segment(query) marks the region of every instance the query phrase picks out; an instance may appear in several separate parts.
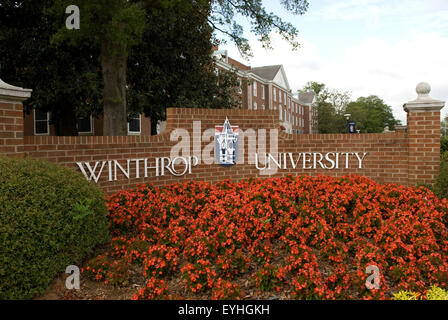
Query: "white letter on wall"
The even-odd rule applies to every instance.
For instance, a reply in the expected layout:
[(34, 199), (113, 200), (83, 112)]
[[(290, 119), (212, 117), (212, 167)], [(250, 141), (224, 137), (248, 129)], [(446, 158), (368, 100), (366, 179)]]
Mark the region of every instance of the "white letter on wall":
[(80, 11), (78, 6), (74, 5), (71, 5), (66, 8), (66, 14), (71, 14), (67, 17), (66, 22), (66, 28), (70, 30), (75, 29), (80, 29)]

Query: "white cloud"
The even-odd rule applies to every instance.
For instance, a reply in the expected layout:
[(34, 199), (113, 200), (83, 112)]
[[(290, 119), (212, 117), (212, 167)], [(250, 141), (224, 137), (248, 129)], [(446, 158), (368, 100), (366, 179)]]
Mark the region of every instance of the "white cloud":
[[(328, 87), (345, 91), (352, 91), (352, 99), (373, 94), (378, 96), (393, 108), (395, 117), (405, 122), (406, 115), (402, 107), (404, 103), (416, 98), (415, 87), (419, 81), (427, 81), (432, 87), (431, 95), (435, 98), (442, 100), (448, 100), (448, 37), (443, 37), (435, 33), (420, 33), (395, 43), (390, 43), (377, 37), (366, 38), (356, 45), (346, 48), (344, 53), (333, 57), (323, 56), (315, 45), (305, 39), (301, 40), (302, 46), (298, 51), (292, 51), (290, 45), (277, 36), (273, 37), (274, 50), (267, 51), (254, 39), (250, 42), (255, 56), (249, 63), (253, 66), (283, 64), (291, 87), (294, 91), (301, 88), (308, 81), (316, 81), (325, 83)], [(237, 49), (229, 49), (230, 56), (239, 59)], [(443, 110), (443, 115), (447, 114), (448, 110)]]

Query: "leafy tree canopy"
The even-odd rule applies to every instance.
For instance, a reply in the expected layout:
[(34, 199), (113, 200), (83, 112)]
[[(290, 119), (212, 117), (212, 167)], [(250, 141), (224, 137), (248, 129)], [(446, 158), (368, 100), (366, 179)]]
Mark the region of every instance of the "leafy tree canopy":
[(350, 121), (356, 121), (356, 128), (363, 133), (368, 133), (383, 132), (387, 125), (391, 131), (395, 129), (395, 125), (400, 124), (400, 122), (394, 118), (391, 107), (387, 105), (378, 97), (373, 95), (366, 97), (360, 97), (355, 101), (351, 101), (351, 95), (349, 91), (330, 90), (322, 83), (310, 81), (304, 86), (303, 91), (313, 90), (316, 94), (316, 101), (318, 112), (318, 129), (320, 133), (343, 133), (347, 132), (347, 121), (344, 114), (350, 114)]
[(317, 82), (311, 81), (306, 83), (302, 91), (314, 91), (316, 95), (316, 100), (318, 115), (318, 129), (319, 133), (331, 133), (346, 132), (346, 121), (343, 115), (346, 107), (350, 100), (350, 92), (344, 92), (334, 89), (329, 89), (325, 84)]
[[(271, 42), (270, 35), (274, 32), (279, 34), (295, 48), (299, 46), (297, 39), (298, 31), (296, 27), (290, 23), (282, 20), (279, 16), (266, 10), (261, 0), (211, 0), (211, 12), (208, 20), (211, 26), (217, 31), (228, 36), (237, 46), (243, 56), (250, 56), (252, 55), (248, 40), (243, 36), (244, 31), (243, 27), (234, 20), (239, 15), (249, 22), (251, 26), (250, 31), (254, 33), (265, 48), (271, 48)], [(307, 0), (281, 0), (280, 2), (285, 9), (296, 15), (302, 15), (307, 11), (309, 4)]]
[[(267, 11), (260, 0), (197, 0), (193, 1), (169, 0), (77, 0), (76, 4), (80, 9), (81, 21), (79, 30), (68, 30), (65, 25), (67, 6), (74, 4), (68, 0), (4, 1), (0, 5), (0, 34), (1, 48), (0, 63), (3, 78), (13, 84), (20, 84), (34, 89), (33, 99), (27, 105), (52, 111), (55, 123), (60, 123), (58, 134), (75, 134), (75, 115), (104, 112), (104, 130), (106, 135), (127, 135), (126, 125), (128, 113), (141, 109), (154, 116), (163, 117), (163, 109), (168, 106), (190, 106), (229, 107), (237, 103), (230, 98), (235, 86), (235, 73), (222, 73), (217, 78), (210, 66), (211, 43), (217, 44), (214, 31), (221, 32), (230, 37), (244, 55), (250, 55), (250, 48), (247, 41), (243, 36), (243, 27), (234, 20), (238, 14), (251, 23), (251, 30), (266, 47), (270, 47), (270, 36), (274, 31), (280, 34), (294, 46), (298, 46), (296, 28), (273, 13)], [(308, 0), (281, 0), (282, 5), (291, 12), (299, 15), (305, 13), (308, 7)], [(127, 99), (133, 104), (127, 109)], [(68, 121), (71, 126), (63, 126)]]
[(25, 102), (26, 109), (35, 108), (53, 112), (51, 121), (55, 126), (58, 135), (76, 135), (76, 116), (84, 116), (90, 114), (97, 115), (102, 111), (101, 102), (101, 89), (102, 83), (98, 58), (99, 48), (88, 43), (80, 43), (76, 48), (64, 43), (50, 44), (51, 38), (57, 29), (54, 23), (55, 19), (49, 10), (53, 4), (53, 0), (13, 1), (3, 0), (0, 7), (0, 77), (5, 81), (11, 84), (34, 89), (30, 99)]
[(391, 107), (385, 104), (383, 100), (374, 95), (366, 97), (360, 97), (355, 101), (349, 103), (346, 109), (346, 113), (351, 113), (351, 119), (357, 122), (357, 129), (360, 129), (364, 133), (375, 133), (383, 132), (386, 126), (388, 126), (390, 130), (394, 130), (396, 125), (400, 123), (399, 121), (394, 118)]

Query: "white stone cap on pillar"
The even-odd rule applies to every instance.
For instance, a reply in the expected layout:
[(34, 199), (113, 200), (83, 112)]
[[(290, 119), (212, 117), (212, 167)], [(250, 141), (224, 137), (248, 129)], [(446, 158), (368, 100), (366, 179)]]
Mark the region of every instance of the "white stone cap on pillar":
[(431, 98), (429, 94), (431, 90), (431, 88), (429, 84), (425, 82), (422, 82), (417, 85), (416, 90), (418, 97), (414, 100), (407, 103), (403, 105), (404, 110), (407, 112), (438, 111), (444, 107), (445, 103), (444, 101), (438, 100)]
[(20, 102), (25, 100), (31, 97), (31, 94), (32, 90), (30, 89), (26, 89), (19, 87), (13, 86), (6, 83), (0, 79), (0, 100), (20, 101)]

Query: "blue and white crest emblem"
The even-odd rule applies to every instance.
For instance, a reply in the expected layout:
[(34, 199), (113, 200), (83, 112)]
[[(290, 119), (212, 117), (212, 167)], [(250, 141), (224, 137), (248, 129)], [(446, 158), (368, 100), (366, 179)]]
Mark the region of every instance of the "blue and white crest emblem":
[(215, 157), (218, 164), (225, 166), (231, 166), (237, 163), (238, 155), (238, 142), (239, 126), (231, 126), (227, 117), (223, 126), (215, 126)]

